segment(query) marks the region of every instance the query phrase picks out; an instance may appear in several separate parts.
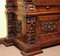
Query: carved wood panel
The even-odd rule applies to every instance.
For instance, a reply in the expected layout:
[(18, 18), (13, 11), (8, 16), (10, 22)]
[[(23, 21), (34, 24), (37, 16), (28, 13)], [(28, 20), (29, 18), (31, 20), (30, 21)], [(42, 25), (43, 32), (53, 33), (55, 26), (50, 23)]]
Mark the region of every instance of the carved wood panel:
[(46, 34), (58, 32), (58, 26), (59, 16), (55, 15), (50, 15), (52, 16), (40, 16), (39, 19), (39, 34)]
[(8, 23), (8, 36), (11, 37), (15, 35), (14, 30), (15, 32), (14, 27), (15, 15), (14, 13), (10, 12), (8, 13), (7, 11)]
[(36, 42), (36, 17), (26, 17), (26, 29), (27, 27), (26, 32), (26, 36), (29, 37), (25, 39), (27, 39), (27, 43), (30, 44), (32, 44)]
[(7, 10), (11, 10), (9, 11), (13, 10), (14, 11), (17, 7), (15, 3), (14, 4), (14, 0), (6, 0), (7, 4), (6, 5)]
[(52, 33), (57, 31), (57, 23), (58, 25), (57, 21), (50, 21), (46, 22), (40, 22), (41, 24), (40, 23), (42, 34)]

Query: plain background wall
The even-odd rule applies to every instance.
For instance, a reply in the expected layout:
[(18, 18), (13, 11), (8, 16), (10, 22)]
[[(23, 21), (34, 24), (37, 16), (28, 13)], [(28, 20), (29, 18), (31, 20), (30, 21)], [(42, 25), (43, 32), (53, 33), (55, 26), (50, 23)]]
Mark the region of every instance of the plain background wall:
[(7, 35), (7, 21), (5, 11), (6, 11), (5, 4), (6, 4), (6, 0), (0, 0), (0, 38), (5, 38)]

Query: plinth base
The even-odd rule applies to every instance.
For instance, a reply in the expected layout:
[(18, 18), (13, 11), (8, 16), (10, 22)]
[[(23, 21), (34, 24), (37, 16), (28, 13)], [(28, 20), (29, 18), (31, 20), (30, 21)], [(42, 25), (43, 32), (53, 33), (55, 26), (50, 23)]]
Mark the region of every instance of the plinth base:
[(24, 55), (22, 56), (34, 56), (32, 55), (43, 53), (43, 51), (42, 50), (38, 50), (33, 52), (27, 53), (26, 53), (22, 51), (20, 52)]
[(12, 38), (5, 38), (4, 40), (4, 44), (6, 47), (11, 46), (13, 45), (13, 41)]
[(32, 56), (43, 52), (40, 47), (41, 47), (39, 43), (40, 42), (38, 42), (34, 44), (27, 44), (22, 41), (18, 40), (19, 39), (14, 39), (14, 44), (20, 49), (23, 56)]

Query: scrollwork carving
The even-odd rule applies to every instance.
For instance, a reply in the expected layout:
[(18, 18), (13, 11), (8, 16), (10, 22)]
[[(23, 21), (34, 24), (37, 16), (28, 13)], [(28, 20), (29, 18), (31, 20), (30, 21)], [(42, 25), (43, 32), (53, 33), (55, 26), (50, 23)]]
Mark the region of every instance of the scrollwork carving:
[(34, 17), (30, 17), (26, 18), (27, 28), (28, 26), (28, 28), (26, 32), (27, 38), (27, 42), (25, 43), (31, 44), (35, 43), (35, 39), (36, 35), (35, 37), (35, 32), (36, 30), (35, 29), (36, 25), (35, 27), (36, 23), (36, 18)]
[(6, 10), (13, 10), (17, 7), (14, 3), (13, 0), (7, 0), (7, 4), (4, 6), (8, 9)]
[(6, 14), (8, 15), (8, 35), (9, 37), (13, 37), (15, 35), (14, 30), (14, 23), (15, 19), (13, 18), (15, 18), (15, 14), (11, 12)]
[(45, 33), (43, 34), (51, 32), (56, 32), (57, 30), (57, 21), (51, 21), (47, 22), (43, 22), (40, 24), (41, 26), (42, 33)]

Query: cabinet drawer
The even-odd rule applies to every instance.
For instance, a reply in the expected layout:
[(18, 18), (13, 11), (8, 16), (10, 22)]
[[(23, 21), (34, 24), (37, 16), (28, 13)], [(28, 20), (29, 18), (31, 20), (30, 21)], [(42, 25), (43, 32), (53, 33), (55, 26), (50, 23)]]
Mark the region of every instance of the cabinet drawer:
[(38, 12), (51, 12), (56, 11), (60, 11), (60, 6), (50, 6), (46, 5), (46, 6), (37, 7)]
[(59, 30), (59, 19), (60, 21), (59, 17), (60, 17), (59, 15), (48, 15), (44, 16), (39, 16), (38, 22), (39, 28), (38, 33), (39, 31), (39, 35), (44, 34), (42, 35), (49, 34), (47, 35), (52, 34), (54, 33), (54, 34), (58, 32)]
[(46, 16), (41, 16), (37, 17), (40, 19), (37, 20), (44, 21), (54, 20), (58, 20), (60, 16), (58, 15), (44, 15)]
[(34, 4), (39, 5), (60, 5), (60, 0), (33, 0)]

